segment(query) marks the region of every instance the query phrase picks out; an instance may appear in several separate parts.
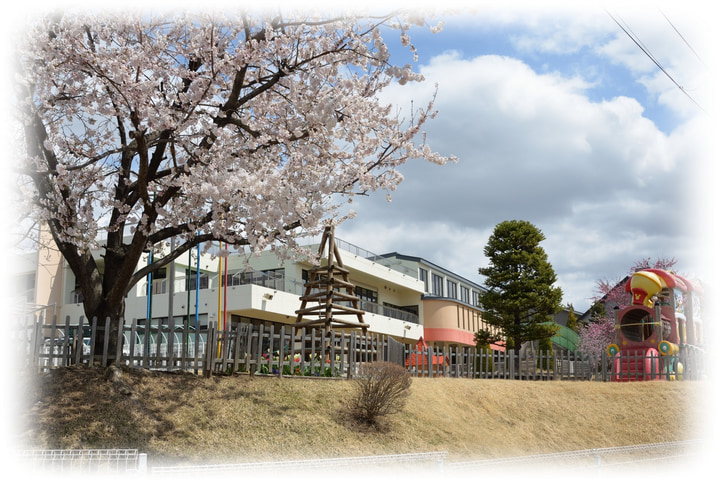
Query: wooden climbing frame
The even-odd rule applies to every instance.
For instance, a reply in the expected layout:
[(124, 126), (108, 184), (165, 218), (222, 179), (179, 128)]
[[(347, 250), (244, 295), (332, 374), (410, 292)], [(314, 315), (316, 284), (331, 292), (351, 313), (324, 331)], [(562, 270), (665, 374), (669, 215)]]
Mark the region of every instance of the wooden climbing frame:
[[(320, 257), (327, 256), (327, 262), (325, 266), (319, 266), (308, 270), (309, 278), (305, 285), (305, 291), (301, 299), (301, 308), (296, 311), (297, 317), (294, 326), (298, 329), (305, 327), (323, 327), (327, 329), (341, 327), (360, 328), (365, 334), (369, 326), (363, 319), (364, 311), (358, 307), (360, 299), (354, 293), (354, 286), (349, 280), (349, 270), (344, 267), (340, 253), (335, 242), (334, 226), (327, 226), (323, 233), (318, 253)], [(342, 315), (354, 315), (358, 321), (336, 318)], [(315, 317), (312, 319), (302, 320), (305, 317)]]

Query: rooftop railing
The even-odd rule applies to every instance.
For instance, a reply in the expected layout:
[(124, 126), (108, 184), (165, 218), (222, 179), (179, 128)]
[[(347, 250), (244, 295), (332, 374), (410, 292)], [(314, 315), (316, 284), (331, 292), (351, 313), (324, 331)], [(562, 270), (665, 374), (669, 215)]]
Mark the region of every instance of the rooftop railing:
[(371, 261), (417, 279), (418, 275), (417, 270), (414, 270), (404, 265), (396, 258), (379, 255), (373, 253), (365, 249), (338, 238), (334, 238), (339, 249), (350, 253), (354, 255)]
[[(399, 272), (417, 279), (418, 275), (417, 271), (404, 265), (396, 258), (376, 254), (370, 251), (341, 239), (336, 237), (335, 242), (338, 248), (353, 255), (366, 259)], [(207, 253), (218, 256), (221, 251), (220, 247), (216, 245), (212, 245), (207, 249)], [(229, 246), (227, 249), (230, 253), (240, 252)], [(311, 246), (312, 243), (307, 246)]]

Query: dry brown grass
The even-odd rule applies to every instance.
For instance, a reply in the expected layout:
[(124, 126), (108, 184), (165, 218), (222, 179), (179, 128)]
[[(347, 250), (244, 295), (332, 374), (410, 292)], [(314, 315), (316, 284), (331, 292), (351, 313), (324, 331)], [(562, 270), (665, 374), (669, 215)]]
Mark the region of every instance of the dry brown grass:
[(449, 460), (553, 452), (681, 440), (696, 438), (700, 424), (691, 407), (704, 391), (704, 382), (599, 383), (595, 382), (535, 382), (500, 380), (414, 379), (404, 411), (387, 418), (379, 430), (356, 425), (343, 411), (355, 385), (344, 380), (236, 376), (205, 378), (187, 374), (163, 374), (136, 370), (119, 372), (114, 376), (98, 368), (69, 368), (29, 377), (25, 397), (27, 409), (21, 414), (23, 428), (16, 438), (28, 448), (136, 448), (149, 454), (152, 461), (197, 463), (352, 456), (433, 451), (449, 451)]

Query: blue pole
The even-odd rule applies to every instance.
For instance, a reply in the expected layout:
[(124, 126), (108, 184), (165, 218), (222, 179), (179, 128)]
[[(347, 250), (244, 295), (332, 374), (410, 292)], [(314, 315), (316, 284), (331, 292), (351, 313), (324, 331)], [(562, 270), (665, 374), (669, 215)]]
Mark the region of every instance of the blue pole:
[(195, 325), (196, 347), (197, 345), (197, 335), (199, 315), (199, 300), (200, 278), (200, 244), (198, 244), (197, 249), (196, 274), (196, 298), (195, 321)]

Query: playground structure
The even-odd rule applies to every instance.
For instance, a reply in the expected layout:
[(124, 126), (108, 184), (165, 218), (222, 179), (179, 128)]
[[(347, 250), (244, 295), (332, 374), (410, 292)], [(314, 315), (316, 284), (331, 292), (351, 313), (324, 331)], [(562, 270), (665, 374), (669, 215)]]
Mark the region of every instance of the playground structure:
[[(298, 330), (303, 327), (322, 327), (327, 330), (334, 328), (360, 328), (365, 335), (370, 324), (364, 321), (363, 316), (365, 312), (359, 306), (360, 298), (354, 294), (355, 286), (349, 281), (349, 271), (344, 266), (339, 250), (335, 241), (334, 226), (327, 226), (323, 233), (318, 252), (319, 258), (326, 257), (326, 265), (309, 269), (309, 279), (305, 284), (305, 294), (300, 297), (301, 303), (300, 309), (296, 311), (297, 317), (294, 327)], [(357, 320), (348, 319), (342, 315), (353, 315)], [(317, 316), (305, 321), (302, 317)], [(308, 307), (308, 303), (314, 304)]]
[(684, 375), (684, 368), (679, 359), (680, 351), (703, 345), (701, 309), (701, 289), (698, 284), (671, 272), (659, 269), (646, 269), (634, 273), (626, 283), (625, 290), (632, 294), (632, 305), (615, 311), (615, 343), (608, 345), (607, 352), (613, 361), (613, 381), (668, 380), (681, 379)]
[(405, 365), (411, 374), (420, 377), (427, 371), (443, 376), (449, 371), (449, 362), (447, 356), (440, 354), (430, 354), (428, 357), (428, 345), (421, 336), (416, 345), (415, 350), (408, 355), (405, 360)]

